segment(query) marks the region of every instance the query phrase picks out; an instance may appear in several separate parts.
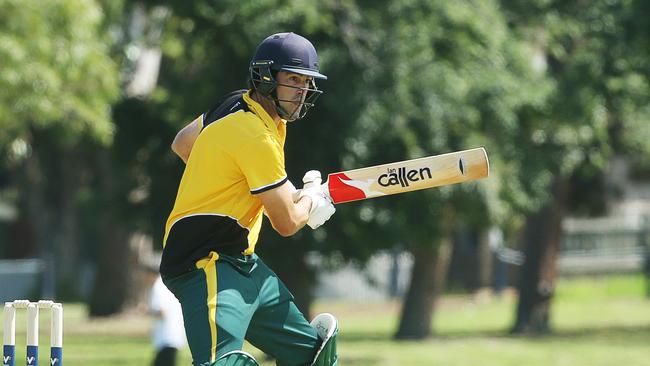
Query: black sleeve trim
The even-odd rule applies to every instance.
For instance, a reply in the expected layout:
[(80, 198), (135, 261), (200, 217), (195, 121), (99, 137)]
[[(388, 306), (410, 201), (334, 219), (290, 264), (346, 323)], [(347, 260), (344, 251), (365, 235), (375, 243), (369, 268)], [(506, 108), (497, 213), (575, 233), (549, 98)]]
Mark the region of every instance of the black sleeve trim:
[(258, 194), (278, 187), (285, 183), (288, 179), (288, 177), (286, 177), (281, 180), (277, 182), (271, 184), (254, 190), (250, 190), (251, 194)]

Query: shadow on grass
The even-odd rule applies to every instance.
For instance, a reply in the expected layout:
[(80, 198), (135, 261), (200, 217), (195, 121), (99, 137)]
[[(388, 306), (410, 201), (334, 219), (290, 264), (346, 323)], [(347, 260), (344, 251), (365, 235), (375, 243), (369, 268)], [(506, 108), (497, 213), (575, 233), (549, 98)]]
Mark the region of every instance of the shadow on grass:
[[(425, 341), (445, 340), (474, 339), (521, 339), (545, 341), (568, 340), (621, 342), (627, 344), (638, 342), (644, 344), (650, 344), (650, 325), (641, 325), (639, 326), (624, 326), (590, 327), (571, 329), (556, 330), (546, 334), (511, 334), (506, 330), (501, 331), (497, 330), (481, 331), (464, 331), (437, 333)], [(414, 339), (412, 340), (395, 340), (392, 333), (382, 333), (348, 332), (342, 331), (337, 338), (344, 342), (352, 343), (357, 342), (385, 342), (389, 341), (408, 342), (418, 342), (423, 340)]]

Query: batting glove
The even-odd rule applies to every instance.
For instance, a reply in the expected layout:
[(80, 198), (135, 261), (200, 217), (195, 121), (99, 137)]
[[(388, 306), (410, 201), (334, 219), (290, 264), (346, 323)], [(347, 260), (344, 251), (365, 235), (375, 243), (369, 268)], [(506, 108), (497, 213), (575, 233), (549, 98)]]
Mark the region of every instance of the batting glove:
[(304, 196), (309, 196), (312, 202), (309, 214), (307, 225), (314, 229), (318, 228), (322, 225), (334, 214), (336, 210), (330, 199), (324, 193), (321, 187), (321, 183), (322, 181), (320, 171), (312, 170), (306, 173), (303, 178), (304, 187), (298, 192), (298, 200)]

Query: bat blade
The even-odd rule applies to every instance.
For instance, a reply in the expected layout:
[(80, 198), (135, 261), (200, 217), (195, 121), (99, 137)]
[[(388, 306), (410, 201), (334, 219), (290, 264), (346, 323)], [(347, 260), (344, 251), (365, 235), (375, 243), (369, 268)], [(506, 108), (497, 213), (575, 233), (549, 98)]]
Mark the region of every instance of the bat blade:
[(418, 190), (470, 181), (485, 178), (489, 175), (489, 162), (485, 149), (482, 147), (421, 158), (386, 164), (329, 174), (324, 187), (335, 204)]

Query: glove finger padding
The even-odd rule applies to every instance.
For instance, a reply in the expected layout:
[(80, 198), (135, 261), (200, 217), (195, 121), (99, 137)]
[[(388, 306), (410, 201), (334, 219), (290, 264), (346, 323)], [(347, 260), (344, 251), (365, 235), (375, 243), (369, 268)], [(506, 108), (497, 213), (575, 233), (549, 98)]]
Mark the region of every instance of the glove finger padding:
[(304, 176), (303, 177), (303, 185), (304, 183), (303, 189), (309, 188), (315, 186), (320, 186), (321, 182), (322, 182), (321, 173), (317, 170), (311, 170), (307, 172), (306, 172)]
[(336, 210), (334, 206), (330, 200), (324, 196), (322, 193), (318, 194), (308, 194), (312, 200), (312, 205), (310, 210), (309, 217), (307, 224), (314, 230), (322, 225), (334, 214)]
[(306, 195), (317, 194), (321, 191), (321, 185), (322, 181), (320, 172), (316, 170), (309, 170), (303, 177), (303, 188), (297, 191), (297, 194), (293, 194), (294, 202), (296, 202), (301, 198)]

